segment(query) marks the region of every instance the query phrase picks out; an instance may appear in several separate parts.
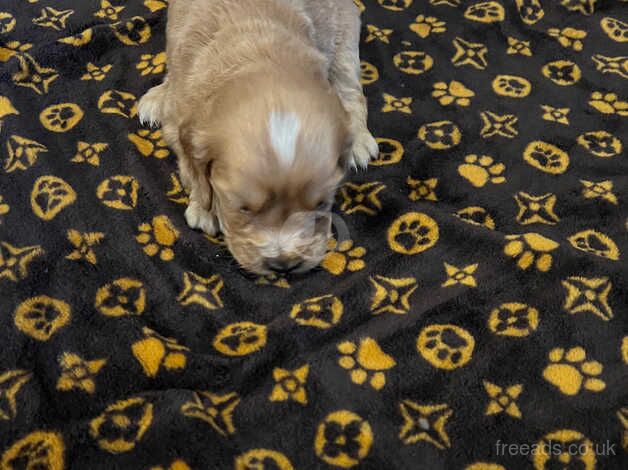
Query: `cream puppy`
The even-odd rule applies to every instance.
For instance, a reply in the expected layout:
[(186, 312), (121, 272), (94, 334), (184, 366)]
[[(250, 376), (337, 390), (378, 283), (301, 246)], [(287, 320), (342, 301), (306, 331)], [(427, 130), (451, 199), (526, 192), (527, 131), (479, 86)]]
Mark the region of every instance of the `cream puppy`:
[(367, 128), (367, 108), (360, 81), (359, 41), (360, 31), (359, 11), (352, 0), (170, 0), (167, 29), (167, 76), (161, 84), (149, 90), (139, 103), (140, 120), (161, 125), (164, 137), (177, 154), (181, 179), (190, 194), (190, 202), (185, 214), (188, 225), (211, 234), (222, 231), (229, 249), (243, 268), (254, 273), (287, 272), (305, 272), (318, 264), (324, 255), (331, 228), (331, 207), (336, 190), (348, 167), (365, 168), (378, 152), (378, 145)]

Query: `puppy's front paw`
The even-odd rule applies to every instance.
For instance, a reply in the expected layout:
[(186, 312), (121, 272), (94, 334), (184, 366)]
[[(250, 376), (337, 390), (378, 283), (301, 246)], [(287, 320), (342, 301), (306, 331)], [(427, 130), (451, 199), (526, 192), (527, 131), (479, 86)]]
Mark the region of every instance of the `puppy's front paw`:
[(160, 124), (161, 120), (160, 110), (163, 104), (163, 100), (165, 91), (165, 86), (163, 83), (152, 88), (139, 100), (138, 107), (138, 115), (141, 124), (156, 127)]
[(209, 212), (196, 203), (190, 203), (185, 212), (185, 218), (188, 225), (194, 229), (199, 229), (209, 235), (214, 236), (218, 233), (218, 224), (216, 218)]
[(379, 153), (379, 147), (377, 142), (368, 130), (363, 130), (356, 134), (351, 151), (349, 163), (350, 166), (355, 169), (365, 169), (368, 165), (371, 159), (373, 159), (377, 157)]

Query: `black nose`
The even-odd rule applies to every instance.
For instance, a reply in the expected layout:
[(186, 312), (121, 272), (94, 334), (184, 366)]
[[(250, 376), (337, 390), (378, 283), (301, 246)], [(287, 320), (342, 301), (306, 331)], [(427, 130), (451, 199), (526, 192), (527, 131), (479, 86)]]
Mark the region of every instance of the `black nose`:
[(276, 258), (266, 260), (266, 266), (271, 270), (278, 273), (285, 274), (289, 273), (297, 269), (303, 265), (303, 261), (297, 258), (278, 257)]

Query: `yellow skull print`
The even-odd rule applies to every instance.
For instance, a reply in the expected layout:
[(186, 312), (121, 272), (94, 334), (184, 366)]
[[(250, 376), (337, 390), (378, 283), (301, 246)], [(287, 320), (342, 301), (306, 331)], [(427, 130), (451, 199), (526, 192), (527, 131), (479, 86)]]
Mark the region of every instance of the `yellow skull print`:
[(116, 114), (128, 118), (132, 118), (136, 116), (137, 112), (136, 97), (132, 94), (127, 92), (115, 90), (109, 90), (102, 94), (98, 101), (98, 108), (102, 113), (111, 114)]
[(137, 204), (139, 184), (135, 177), (127, 175), (116, 175), (102, 181), (97, 188), (96, 193), (97, 197), (105, 206), (120, 210), (132, 210)]
[(461, 367), (468, 363), (471, 359), (475, 345), (475, 340), (471, 334), (466, 330), (458, 326), (446, 324), (434, 324), (426, 327), (421, 331), (417, 339), (417, 349), (421, 356), (433, 366), (440, 369), (453, 370)]
[(314, 446), (316, 455), (326, 463), (330, 465), (342, 468), (351, 468), (359, 464), (368, 454), (373, 442), (373, 435), (371, 427), (368, 422), (355, 413), (347, 410), (340, 410), (331, 413), (321, 422), (317, 429)]
[(387, 237), (390, 248), (395, 252), (406, 255), (412, 255), (420, 253), (433, 247), (437, 242), (439, 238), (439, 229), (436, 221), (426, 214), (422, 213), (411, 212), (403, 215), (393, 222), (388, 231)]
[(413, 0), (376, 0), (383, 8), (394, 11), (402, 11), (408, 8), (413, 4)]
[(141, 315), (145, 309), (146, 301), (146, 292), (142, 282), (131, 278), (120, 278), (98, 289), (95, 302), (95, 307), (102, 315), (113, 317), (119, 317), (129, 315)]
[(395, 55), (393, 61), (396, 67), (404, 73), (412, 75), (420, 75), (431, 69), (434, 63), (432, 57), (426, 53), (421, 51), (405, 51)]
[(399, 141), (387, 138), (376, 138), (380, 150), (377, 158), (368, 163), (373, 166), (381, 166), (392, 165), (400, 162), (404, 154), (404, 147)]
[(308, 326), (323, 329), (328, 329), (339, 323), (343, 313), (343, 304), (337, 297), (330, 295), (325, 295), (319, 297), (311, 298), (293, 306), (290, 313), (290, 317), (298, 324), (304, 326)]
[(418, 134), (419, 139), (425, 143), (429, 148), (437, 150), (445, 150), (456, 146), (460, 143), (462, 135), (458, 126), (454, 123), (450, 121), (439, 121), (426, 124), (420, 127)]
[(360, 79), (361, 84), (365, 86), (375, 83), (379, 78), (379, 74), (378, 70), (374, 65), (369, 63), (363, 60), (360, 65), (361, 78)]
[(103, 413), (92, 420), (89, 425), (89, 431), (92, 438), (96, 440), (101, 449), (114, 454), (128, 452), (134, 449), (137, 444), (142, 438), (152, 423), (153, 417), (153, 404), (140, 397), (135, 397), (119, 401), (107, 407)]
[(267, 331), (266, 326), (246, 321), (229, 325), (219, 331), (213, 342), (214, 349), (227, 356), (244, 356), (260, 350), (266, 345), (267, 337)]
[(111, 26), (113, 29), (115, 35), (119, 41), (128, 46), (137, 46), (145, 43), (151, 38), (151, 28), (144, 18), (136, 16), (125, 21), (116, 23)]
[(594, 470), (596, 466), (596, 457), (592, 442), (580, 432), (569, 429), (560, 429), (546, 434), (537, 444), (537, 448), (539, 451), (534, 454), (533, 461), (535, 470), (548, 470), (554, 468), (579, 468), (585, 470)]
[(294, 468), (289, 459), (283, 454), (277, 451), (266, 449), (252, 449), (237, 457), (235, 461), (235, 470), (268, 470), (272, 469), (277, 470), (293, 470)]
[(521, 337), (527, 336), (537, 329), (539, 322), (539, 314), (538, 310), (525, 304), (517, 302), (509, 302), (501, 305), (491, 311), (488, 322), (488, 326), (491, 332), (501, 336)]

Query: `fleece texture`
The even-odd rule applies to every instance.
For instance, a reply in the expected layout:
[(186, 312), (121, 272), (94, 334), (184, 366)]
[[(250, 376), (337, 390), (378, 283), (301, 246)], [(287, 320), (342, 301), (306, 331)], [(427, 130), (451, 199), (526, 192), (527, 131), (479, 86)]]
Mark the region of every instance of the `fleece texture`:
[(382, 151), (366, 172), (352, 173), (340, 190), (335, 208), (337, 237), (319, 270), (289, 278), (245, 276), (220, 240), (187, 228), (183, 215), (187, 198), (176, 173), (176, 159), (157, 130), (139, 125), (136, 100), (165, 76), (164, 34), (167, 0), (2, 0), (0, 8), (0, 469), (75, 469), (460, 469), (475, 470), (628, 468), (628, 252), (627, 233), (628, 163), (628, 4), (619, 0), (528, 0), (480, 2), (453, 0), (363, 0), (362, 77), (370, 109), (369, 123)]

